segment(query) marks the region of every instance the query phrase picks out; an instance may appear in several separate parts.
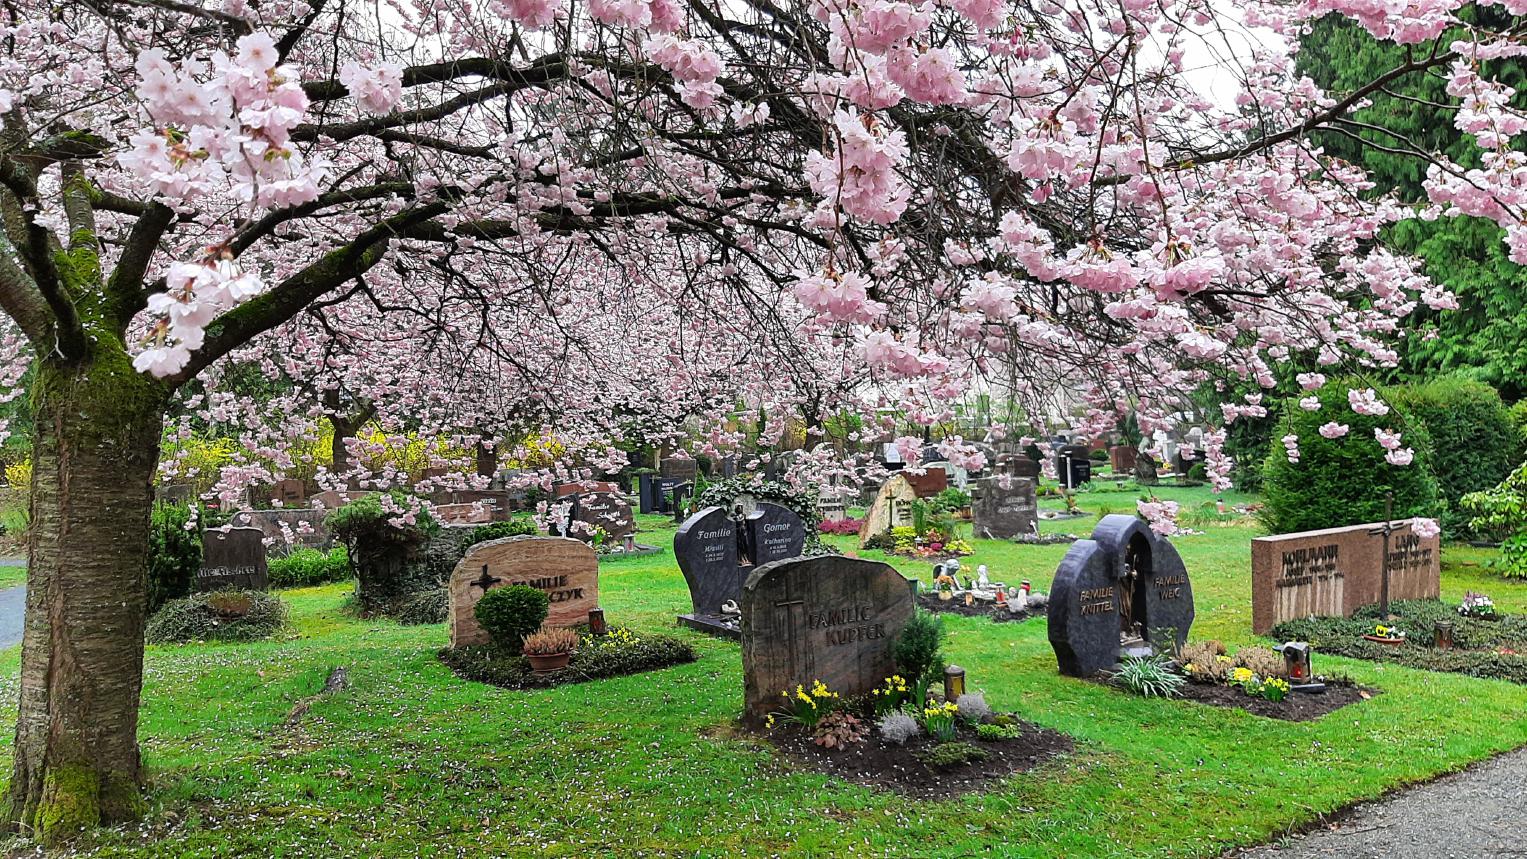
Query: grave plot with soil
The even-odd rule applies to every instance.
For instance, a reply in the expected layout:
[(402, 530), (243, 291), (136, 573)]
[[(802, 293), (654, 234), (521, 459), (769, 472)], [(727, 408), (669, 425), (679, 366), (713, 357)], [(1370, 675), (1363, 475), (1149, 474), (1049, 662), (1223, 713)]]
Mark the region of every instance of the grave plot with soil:
[(1317, 652), (1397, 664), (1420, 669), (1455, 673), (1527, 684), (1527, 615), (1499, 613), (1487, 596), (1470, 593), (1459, 606), (1437, 600), (1412, 600), (1391, 602), (1389, 618), (1380, 619), (1377, 605), (1360, 608), (1352, 618), (1310, 618), (1282, 623), (1272, 629), (1270, 635), (1279, 640), (1307, 640)]
[(949, 599), (941, 599), (937, 593), (924, 592), (917, 595), (917, 604), (919, 608), (935, 613), (950, 614), (967, 617), (988, 617), (994, 622), (1020, 622), (1044, 615), (1046, 611), (1044, 602), (1037, 605), (1028, 605), (1016, 612), (1012, 611), (1008, 603), (998, 604), (992, 601), (977, 600), (968, 604), (960, 597), (956, 596)]
[(876, 718), (871, 707), (850, 705), (828, 712), (814, 725), (781, 718), (774, 721), (761, 735), (793, 763), (846, 781), (922, 799), (942, 799), (984, 790), (1004, 778), (1034, 769), (1075, 749), (1072, 740), (1064, 734), (1023, 721), (1012, 714), (991, 712), (980, 694), (960, 696), (959, 703), (933, 703), (924, 708), (893, 709)]
[(494, 644), (489, 644), (440, 649), (439, 657), (458, 677), (510, 689), (536, 689), (658, 670), (695, 661), (698, 657), (692, 645), (671, 636), (633, 632), (625, 628), (611, 627), (604, 635), (593, 635), (582, 629), (565, 667), (541, 672), (535, 671), (528, 656)]

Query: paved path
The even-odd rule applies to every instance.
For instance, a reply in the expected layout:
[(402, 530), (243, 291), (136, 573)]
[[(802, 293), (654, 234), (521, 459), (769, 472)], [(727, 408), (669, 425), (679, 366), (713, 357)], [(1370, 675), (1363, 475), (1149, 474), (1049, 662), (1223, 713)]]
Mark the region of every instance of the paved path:
[(1527, 857), (1527, 828), (1522, 825), (1527, 802), (1527, 749), (1520, 749), (1451, 775), (1361, 806), (1341, 818), (1333, 829), (1320, 829), (1285, 842), (1230, 854), (1238, 859), (1448, 859), (1480, 859), (1484, 857)]
[(24, 615), (26, 586), (18, 586), (0, 591), (0, 649), (8, 648), (18, 644), (22, 641), (23, 619)]

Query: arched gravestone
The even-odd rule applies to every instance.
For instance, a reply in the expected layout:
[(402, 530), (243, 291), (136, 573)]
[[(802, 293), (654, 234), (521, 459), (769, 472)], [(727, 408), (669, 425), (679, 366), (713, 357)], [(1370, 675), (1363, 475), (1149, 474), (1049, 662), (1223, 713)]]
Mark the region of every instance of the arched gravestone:
[(743, 587), (741, 629), (745, 692), (744, 722), (755, 728), (784, 704), (780, 692), (819, 680), (846, 699), (866, 696), (894, 672), (893, 644), (915, 611), (910, 583), (888, 564), (839, 556), (785, 559), (753, 569)]
[(563, 537), (514, 536), (475, 544), (457, 564), (449, 579), (448, 594), (451, 647), (458, 647), (488, 643), (489, 637), (475, 619), (475, 605), (492, 588), (517, 584), (524, 584), (545, 592), (550, 600), (545, 625), (549, 627), (571, 627), (587, 621), (589, 609), (598, 607), (598, 555), (592, 548), (577, 540)]
[(804, 547), (806, 532), (804, 522), (792, 510), (770, 502), (757, 502), (752, 513), (740, 518), (722, 507), (712, 506), (697, 512), (681, 525), (674, 539), (674, 553), (691, 592), (693, 612), (679, 617), (679, 622), (701, 631), (733, 637), (739, 634), (736, 619), (722, 616), (721, 607), (724, 603), (740, 600), (743, 584), (755, 566), (800, 555)]
[(1053, 581), (1048, 611), (1048, 634), (1062, 674), (1085, 677), (1118, 664), (1122, 645), (1138, 632), (1156, 647), (1170, 647), (1171, 641), (1161, 641), (1167, 630), (1174, 631), (1177, 646), (1185, 645), (1194, 616), (1192, 588), (1184, 565), (1172, 544), (1155, 534), (1142, 519), (1125, 515), (1107, 515), (1098, 523), (1090, 539), (1075, 542), (1064, 557)]

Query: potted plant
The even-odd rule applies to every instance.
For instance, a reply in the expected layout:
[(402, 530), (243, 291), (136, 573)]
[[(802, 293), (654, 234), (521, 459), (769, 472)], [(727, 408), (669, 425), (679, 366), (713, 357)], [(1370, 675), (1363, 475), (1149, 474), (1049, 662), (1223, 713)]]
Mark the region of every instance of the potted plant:
[(1364, 639), (1378, 643), (1393, 646), (1403, 644), (1407, 634), (1396, 627), (1387, 626), (1382, 624), (1376, 624), (1372, 633), (1363, 635)]
[(521, 650), (529, 660), (533, 671), (539, 675), (567, 667), (572, 652), (578, 642), (578, 635), (570, 629), (558, 628), (541, 630), (525, 637)]

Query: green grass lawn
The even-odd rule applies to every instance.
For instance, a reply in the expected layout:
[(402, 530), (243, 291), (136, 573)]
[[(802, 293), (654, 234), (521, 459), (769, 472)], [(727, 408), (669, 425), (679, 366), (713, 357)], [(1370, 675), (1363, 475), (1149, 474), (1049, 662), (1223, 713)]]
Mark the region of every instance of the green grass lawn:
[[(85, 855), (159, 857), (604, 856), (893, 856), (1122, 857), (1215, 856), (1225, 847), (1265, 841), (1333, 809), (1527, 743), (1527, 687), (1317, 656), (1317, 670), (1340, 670), (1386, 693), (1307, 724), (1286, 723), (1190, 703), (1140, 699), (1058, 675), (1041, 619), (1018, 625), (949, 617), (948, 654), (996, 706), (1076, 737), (1077, 753), (1040, 770), (1012, 777), (995, 790), (940, 802), (914, 801), (799, 770), (733, 728), (743, 700), (739, 646), (678, 629), (701, 650), (700, 662), (658, 672), (533, 692), (510, 692), (457, 680), (435, 659), (446, 629), (356, 621), (340, 610), (348, 585), (285, 592), (292, 607), (292, 633), (282, 641), (243, 645), (149, 648), (141, 732), (155, 807), (143, 827), (103, 833), (82, 847)], [(1250, 643), (1249, 526), (1216, 526), (1175, 541), (1193, 577), (1198, 616), (1193, 637)], [(674, 615), (688, 608), (688, 594), (670, 552), (604, 564), (600, 598), (612, 622), (674, 633)], [(995, 577), (1046, 589), (1065, 546), (1031, 547), (979, 540), (969, 564), (988, 563)], [(1449, 552), (1444, 594), (1484, 586), (1509, 611), (1527, 606), (1527, 584), (1506, 584), (1475, 567), (1486, 555)], [(319, 700), (294, 726), (286, 722), (293, 703), (316, 692), (335, 665), (349, 668), (351, 689)], [(15, 716), (17, 651), (0, 654), (6, 718)], [(1081, 497), (1084, 508), (1133, 509), (1133, 494), (1093, 493)], [(641, 516), (645, 542), (669, 545), (673, 524)], [(1093, 520), (1081, 518), (1050, 527), (1086, 535)], [(927, 580), (929, 564), (896, 560), (896, 566)], [(1210, 500), (1204, 490), (1173, 490), (1195, 505)]]

